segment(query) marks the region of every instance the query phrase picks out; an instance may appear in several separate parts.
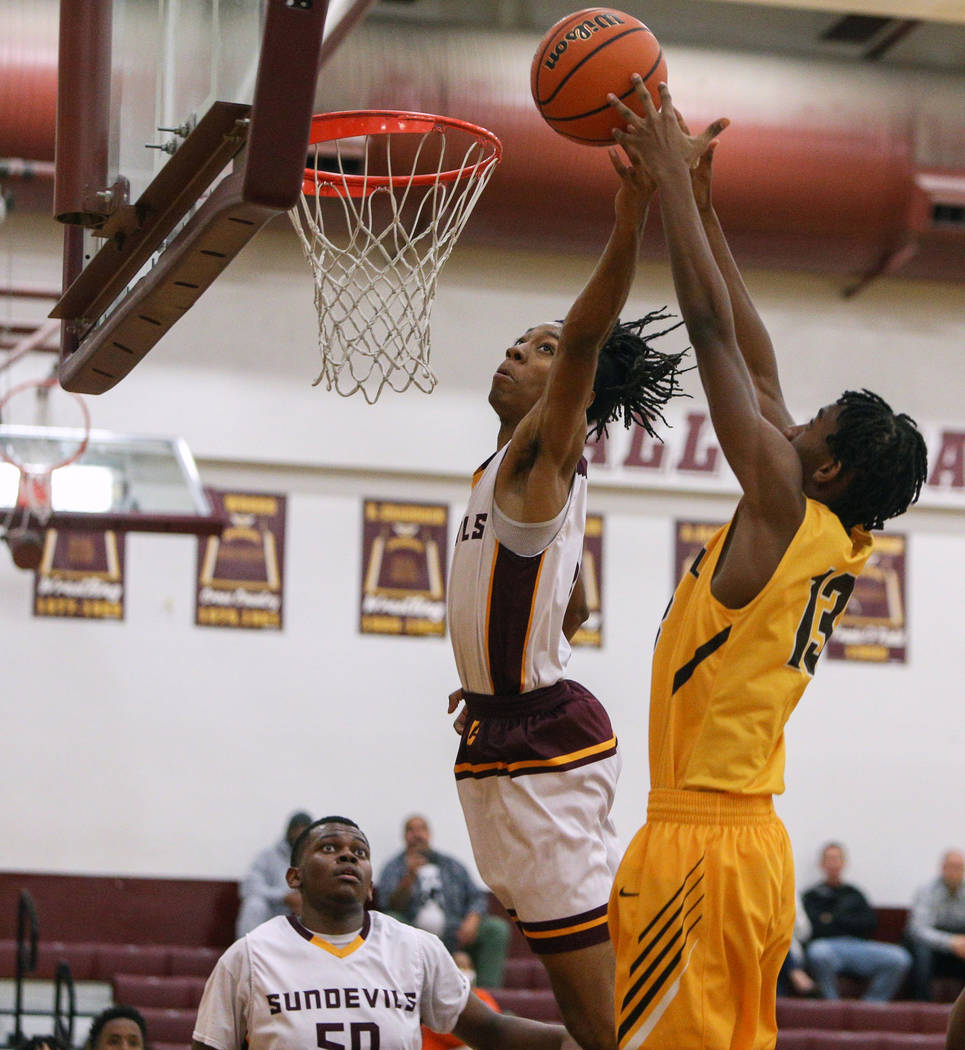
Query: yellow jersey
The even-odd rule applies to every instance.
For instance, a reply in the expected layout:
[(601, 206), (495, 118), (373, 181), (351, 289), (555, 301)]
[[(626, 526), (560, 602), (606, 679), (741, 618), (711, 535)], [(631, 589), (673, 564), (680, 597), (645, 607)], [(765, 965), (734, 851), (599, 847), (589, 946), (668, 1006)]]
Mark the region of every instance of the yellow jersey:
[(737, 610), (724, 607), (711, 593), (712, 580), (733, 519), (716, 532), (683, 575), (661, 625), (654, 654), (651, 689), (649, 753), (652, 788), (711, 790), (750, 795), (777, 794), (784, 790), (785, 745), (783, 728), (815, 671), (818, 658), (843, 612), (874, 544), (869, 532), (857, 527), (847, 532), (836, 515), (824, 504), (808, 499), (803, 520), (770, 579), (753, 600)]

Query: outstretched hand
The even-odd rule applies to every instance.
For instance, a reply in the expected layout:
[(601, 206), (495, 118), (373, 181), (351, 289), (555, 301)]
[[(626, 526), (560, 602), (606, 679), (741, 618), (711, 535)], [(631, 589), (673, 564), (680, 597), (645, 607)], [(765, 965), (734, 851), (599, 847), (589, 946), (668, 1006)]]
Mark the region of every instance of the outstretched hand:
[(633, 157), (627, 152), (631, 164), (625, 163), (616, 147), (608, 147), (608, 154), (615, 170), (621, 181), (615, 200), (615, 210), (618, 217), (626, 211), (628, 219), (641, 223), (645, 219), (650, 202), (656, 190), (656, 185), (642, 164), (635, 162)]
[[(712, 207), (712, 166), (713, 156), (718, 143), (715, 139), (708, 143), (706, 148), (691, 167), (691, 179), (695, 199), (698, 209), (702, 212), (710, 211)], [(685, 135), (690, 136), (690, 130), (685, 119), (679, 111), (674, 109), (678, 124)]]
[(703, 132), (694, 137), (678, 118), (669, 89), (663, 82), (659, 86), (661, 105), (657, 111), (649, 92), (638, 74), (633, 74), (634, 89), (643, 106), (643, 115), (638, 115), (611, 93), (608, 97), (609, 104), (627, 121), (625, 129), (615, 128), (612, 135), (628, 157), (632, 170), (643, 169), (653, 183), (658, 183), (663, 176), (684, 164), (688, 169), (698, 167), (713, 141), (730, 123), (727, 118), (720, 118), (708, 125)]

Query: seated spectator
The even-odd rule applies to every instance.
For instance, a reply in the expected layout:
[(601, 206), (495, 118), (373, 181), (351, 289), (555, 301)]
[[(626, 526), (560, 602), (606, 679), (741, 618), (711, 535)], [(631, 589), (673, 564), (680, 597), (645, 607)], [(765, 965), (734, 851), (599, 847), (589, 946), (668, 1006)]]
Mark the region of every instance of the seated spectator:
[(477, 983), (482, 988), (501, 987), (510, 934), (509, 924), (499, 917), (488, 914), (488, 894), (474, 885), (466, 868), (456, 858), (432, 850), (429, 825), (424, 817), (414, 814), (404, 823), (405, 850), (387, 862), (382, 871), (378, 884), (379, 902), (382, 909), (405, 923), (438, 935), (451, 953), (461, 949), (469, 954), (475, 968)]
[(93, 1019), (87, 1041), (84, 1045), (84, 1050), (144, 1050), (148, 1045), (145, 1019), (135, 1007), (116, 1005), (103, 1011)]
[(809, 921), (800, 901), (798, 901), (793, 937), (787, 956), (778, 975), (778, 995), (787, 997), (792, 995), (809, 996), (817, 992), (817, 986), (806, 969), (806, 959), (803, 944), (810, 936), (811, 930)]
[(239, 887), (240, 905), (236, 926), (236, 938), (241, 938), (257, 926), (271, 918), (296, 912), (300, 905), (300, 896), (297, 890), (292, 890), (286, 880), (292, 846), (302, 831), (312, 823), (312, 818), (307, 813), (300, 811), (290, 816), (283, 839), (259, 852)]
[(912, 978), (915, 997), (924, 1000), (931, 999), (931, 981), (933, 977), (952, 977), (965, 981), (965, 888), (962, 883), (965, 876), (965, 857), (959, 850), (948, 850), (942, 857), (939, 877), (917, 891), (914, 897), (906, 934), (906, 943), (912, 952), (913, 960)]
[(902, 946), (869, 940), (876, 926), (876, 916), (866, 897), (858, 888), (843, 881), (842, 876), (846, 861), (843, 846), (832, 841), (823, 848), (820, 859), (824, 880), (803, 893), (803, 903), (813, 932), (806, 948), (807, 963), (823, 998), (839, 999), (838, 974), (847, 973), (869, 981), (863, 999), (870, 1001), (890, 1001), (897, 993), (911, 965), (910, 953)]

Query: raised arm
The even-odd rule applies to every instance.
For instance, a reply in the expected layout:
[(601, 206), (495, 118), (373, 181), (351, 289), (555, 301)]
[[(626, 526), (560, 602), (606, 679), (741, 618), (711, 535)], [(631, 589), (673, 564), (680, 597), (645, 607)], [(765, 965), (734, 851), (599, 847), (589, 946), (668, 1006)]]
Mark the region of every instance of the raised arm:
[[(620, 181), (614, 204), (614, 224), (606, 246), (592, 274), (568, 312), (553, 351), (546, 384), (537, 402), (515, 428), (497, 482), (496, 497), (502, 511), (522, 521), (544, 521), (556, 514), (563, 505), (577, 463), (582, 453), (586, 435), (586, 411), (591, 401), (600, 349), (617, 323), (635, 276), (642, 230), (655, 186), (646, 169), (632, 156), (610, 149), (609, 156)], [(705, 152), (707, 145), (728, 123), (719, 120), (695, 138), (681, 132), (679, 146), (689, 161)], [(634, 76), (637, 84), (643, 86), (639, 76)]]
[(629, 130), (614, 135), (630, 156), (639, 159), (657, 184), (678, 303), (692, 342), (717, 439), (744, 492), (746, 502), (778, 531), (788, 536), (802, 519), (804, 503), (800, 462), (789, 441), (762, 413), (755, 386), (738, 345), (735, 321), (728, 287), (715, 260), (698, 212), (682, 142), (685, 136), (676, 119), (669, 90), (661, 84), (662, 107), (658, 113), (645, 89), (637, 88), (646, 112), (641, 118), (611, 97), (612, 102), (626, 118)]
[[(762, 415), (781, 430), (794, 423), (785, 404), (780, 382), (777, 361), (769, 334), (748, 292), (730, 249), (712, 202), (712, 165), (716, 142), (710, 144), (691, 173), (695, 201), (711, 251), (727, 287), (733, 313), (737, 342), (754, 384)], [(686, 123), (682, 123), (683, 131), (687, 131)]]

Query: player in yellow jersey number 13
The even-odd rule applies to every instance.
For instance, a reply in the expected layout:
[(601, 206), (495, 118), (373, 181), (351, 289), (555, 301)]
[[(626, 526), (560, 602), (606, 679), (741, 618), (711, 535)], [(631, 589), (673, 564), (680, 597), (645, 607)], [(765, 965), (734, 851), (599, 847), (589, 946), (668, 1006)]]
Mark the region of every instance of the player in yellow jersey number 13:
[(794, 425), (785, 404), (771, 340), (747, 293), (713, 210), (711, 191), (712, 144), (692, 170), (680, 156), (687, 132), (663, 84), (659, 112), (645, 90), (637, 88), (645, 110), (641, 118), (613, 99), (628, 125), (614, 136), (657, 185), (678, 303), (691, 340), (717, 438), (743, 492), (733, 518), (712, 537), (684, 574), (662, 623), (653, 657), (649, 730), (650, 790), (646, 823), (634, 838), (618, 870), (611, 899), (610, 924), (616, 955), (616, 1025), (621, 1049), (682, 1047), (694, 1050), (770, 1050), (776, 1045), (776, 976), (790, 944), (795, 911), (793, 865), (786, 831), (774, 812), (771, 796), (784, 790), (784, 726), (812, 674), (873, 547), (871, 532), (916, 501), (926, 474), (926, 447), (913, 421), (868, 391), (848, 391), (802, 426)]

